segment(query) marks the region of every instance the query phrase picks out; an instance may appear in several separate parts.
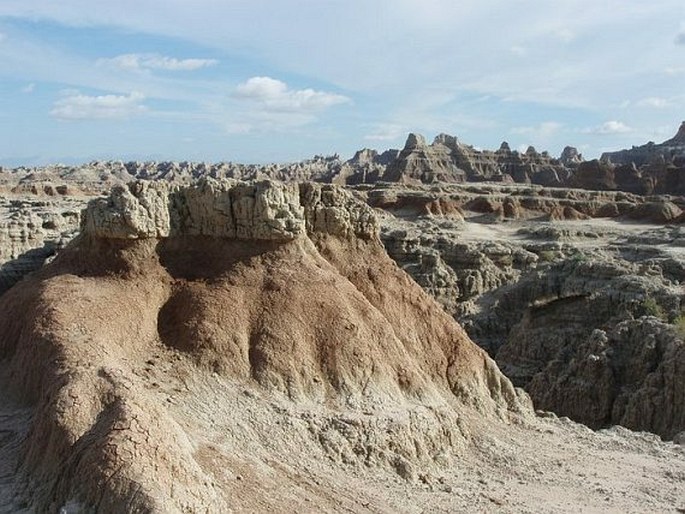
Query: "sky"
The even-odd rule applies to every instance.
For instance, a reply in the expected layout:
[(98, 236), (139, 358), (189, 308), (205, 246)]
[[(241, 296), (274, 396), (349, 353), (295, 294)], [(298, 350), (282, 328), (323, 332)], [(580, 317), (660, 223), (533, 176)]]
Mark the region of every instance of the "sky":
[(250, 163), (283, 162), (336, 153), (348, 159), (360, 148), (401, 148), (409, 132), (422, 133), (430, 142), (438, 133), (448, 133), (478, 148), (498, 148), (502, 140), (523, 151), (529, 144), (558, 156), (565, 145), (575, 146), (589, 159), (611, 150), (670, 139), (685, 118), (685, 2), (681, 0), (459, 0), (120, 0), (105, 3), (91, 0), (0, 0), (0, 166), (87, 162), (95, 159), (226, 161)]

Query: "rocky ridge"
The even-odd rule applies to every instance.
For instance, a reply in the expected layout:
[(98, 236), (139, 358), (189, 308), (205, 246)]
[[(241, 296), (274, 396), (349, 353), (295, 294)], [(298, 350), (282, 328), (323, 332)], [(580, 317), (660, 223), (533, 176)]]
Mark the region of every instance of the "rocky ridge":
[(660, 144), (651, 143), (628, 150), (603, 154), (600, 160), (585, 161), (577, 149), (569, 146), (564, 148), (559, 158), (554, 158), (544, 151), (540, 153), (530, 146), (525, 152), (512, 151), (505, 141), (497, 151), (479, 150), (462, 142), (455, 136), (440, 133), (430, 145), (422, 135), (410, 133), (402, 150), (389, 150), (382, 153), (369, 149), (360, 150), (351, 159), (343, 160), (338, 155), (318, 156), (301, 162), (285, 164), (247, 165), (234, 163), (150, 162), (94, 162), (81, 166), (52, 166), (37, 168), (0, 169), (0, 191), (17, 194), (60, 195), (80, 191), (88, 194), (107, 189), (113, 185), (137, 179), (187, 183), (202, 177), (247, 180), (311, 181), (343, 185), (374, 184), (381, 182), (420, 183), (502, 182), (594, 190), (624, 191), (642, 195), (660, 194), (685, 195), (684, 148), (683, 133), (685, 129), (682, 125), (676, 136)]

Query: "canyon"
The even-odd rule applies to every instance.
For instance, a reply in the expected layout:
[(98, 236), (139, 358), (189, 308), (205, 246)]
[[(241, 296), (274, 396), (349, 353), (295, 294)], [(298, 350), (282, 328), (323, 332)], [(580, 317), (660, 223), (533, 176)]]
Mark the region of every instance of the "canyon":
[[(16, 471), (0, 470), (0, 511), (115, 511), (122, 506), (143, 512), (293, 509), (418, 512), (424, 503), (437, 513), (458, 509), (575, 512), (579, 504), (628, 512), (685, 508), (685, 321), (683, 317), (685, 265), (685, 122), (673, 138), (586, 160), (570, 146), (556, 159), (530, 148), (522, 154), (503, 143), (497, 151), (479, 150), (443, 133), (431, 143), (412, 133), (402, 150), (359, 150), (351, 160), (323, 156), (287, 165), (110, 162), (0, 170), (0, 382), (9, 393), (0, 405), (0, 460)], [(547, 481), (551, 495), (535, 490), (537, 480)]]

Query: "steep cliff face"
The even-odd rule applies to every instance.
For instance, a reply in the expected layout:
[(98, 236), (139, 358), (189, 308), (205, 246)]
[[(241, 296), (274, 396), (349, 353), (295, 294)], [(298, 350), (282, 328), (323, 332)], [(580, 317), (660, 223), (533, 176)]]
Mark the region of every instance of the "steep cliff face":
[(539, 408), (550, 410), (573, 418), (595, 428), (619, 424), (635, 430), (651, 431), (670, 439), (685, 428), (685, 343), (673, 327), (653, 317), (624, 321), (606, 331), (597, 329), (567, 349), (567, 356), (554, 358), (533, 379), (528, 388), (534, 397)]
[[(305, 454), (315, 447), (326, 458), (387, 468), (410, 480), (455, 460), (480, 422), (500, 423), (530, 415), (527, 399), (511, 385), (488, 356), (468, 339), (462, 329), (387, 256), (378, 237), (378, 220), (371, 209), (340, 188), (313, 184), (239, 183), (207, 179), (187, 187), (138, 181), (114, 190), (109, 198), (93, 200), (84, 215), (81, 235), (49, 265), (0, 297), (0, 380), (9, 378), (14, 394), (32, 410), (30, 429), (22, 443), (24, 456), (14, 492), (35, 510), (54, 510), (71, 503), (103, 511), (229, 510), (235, 501), (224, 475), (215, 474), (217, 458), (224, 470), (251, 469), (254, 474), (277, 465), (290, 443), (269, 442), (281, 449), (264, 451), (267, 424), (255, 426), (255, 418), (278, 400), (299, 413), (289, 433)], [(225, 399), (206, 392), (218, 379), (236, 389)], [(256, 399), (246, 411), (229, 408), (242, 392)], [(175, 409), (167, 391), (176, 389), (185, 397)], [(261, 447), (259, 464), (246, 448)]]

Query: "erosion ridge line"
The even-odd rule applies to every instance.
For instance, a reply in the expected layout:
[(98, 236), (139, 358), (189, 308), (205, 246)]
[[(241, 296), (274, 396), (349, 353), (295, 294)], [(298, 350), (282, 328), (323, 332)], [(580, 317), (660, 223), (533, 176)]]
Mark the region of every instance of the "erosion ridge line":
[(405, 184), (483, 182), (534, 184), (550, 187), (557, 187), (624, 191), (642, 195), (660, 194), (685, 195), (685, 163), (684, 122), (676, 136), (660, 144), (650, 143), (628, 149), (603, 154), (600, 159), (585, 161), (576, 148), (567, 146), (557, 159), (530, 146), (524, 153), (512, 149), (504, 141), (497, 150), (481, 150), (465, 143), (455, 136), (440, 133), (429, 145), (421, 134), (409, 134), (403, 150), (388, 150), (382, 153), (369, 149), (360, 150), (351, 159), (343, 160), (337, 155), (321, 156), (295, 163), (254, 165), (229, 162), (214, 163), (194, 162), (93, 162), (78, 166), (59, 165), (31, 168), (0, 169), (0, 190), (10, 193), (43, 196), (67, 196), (76, 193), (94, 194), (103, 189), (103, 184), (112, 185), (138, 179), (188, 183), (202, 177), (254, 180), (270, 179), (288, 181), (311, 181), (344, 185), (375, 184), (381, 182), (392, 182)]

